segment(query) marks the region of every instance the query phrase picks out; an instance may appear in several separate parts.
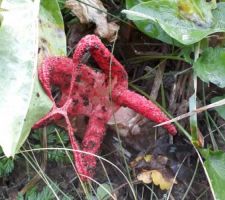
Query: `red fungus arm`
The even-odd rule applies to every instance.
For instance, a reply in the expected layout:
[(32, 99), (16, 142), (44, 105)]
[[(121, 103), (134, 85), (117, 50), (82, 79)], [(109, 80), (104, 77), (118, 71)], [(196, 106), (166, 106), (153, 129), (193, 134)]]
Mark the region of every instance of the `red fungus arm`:
[[(82, 64), (82, 57), (86, 54), (84, 53), (90, 52), (90, 53), (94, 59), (98, 64), (98, 65), (109, 78), (110, 73), (111, 75), (110, 79), (111, 78), (116, 78), (119, 85), (126, 88), (128, 87), (128, 81), (127, 83), (128, 78), (127, 74), (124, 68), (120, 63), (111, 53), (104, 45), (98, 37), (94, 35), (87, 35), (79, 41), (73, 55), (73, 59), (74, 65), (78, 67), (75, 69), (74, 67), (74, 71), (79, 70), (81, 70), (78, 68), (82, 67), (81, 62)], [(69, 96), (71, 95), (73, 90), (74, 84), (76, 77), (74, 72), (72, 74), (72, 79), (70, 91), (70, 95)]]
[[(61, 87), (63, 87), (63, 84), (67, 83), (67, 80), (63, 80), (66, 78), (61, 75), (71, 75), (73, 64), (72, 60), (68, 58), (64, 57), (49, 57), (45, 59), (41, 65), (38, 69), (38, 73), (39, 79), (46, 93), (50, 99), (54, 102), (54, 100), (51, 93), (51, 86), (52, 84), (57, 85)], [(74, 72), (76, 76), (76, 71), (74, 71)]]
[(104, 45), (98, 37), (94, 35), (88, 35), (81, 39), (76, 48), (73, 55), (73, 62), (79, 66), (82, 59), (83, 55), (89, 51), (95, 60), (106, 75), (109, 75), (109, 71), (111, 70), (111, 74), (113, 78), (114, 77), (117, 76), (118, 80), (119, 83), (120, 81), (120, 85), (123, 84), (123, 86), (127, 86), (127, 74), (124, 68), (121, 64), (111, 53)]
[[(149, 100), (148, 100), (144, 97), (134, 92), (127, 90), (121, 89), (123, 90), (115, 89), (113, 92), (112, 97), (115, 102), (121, 106), (126, 106), (130, 108), (139, 113), (150, 120), (156, 123), (161, 123), (169, 120), (169, 118), (153, 103)], [(175, 135), (177, 132), (175, 126), (171, 124), (167, 124), (163, 126), (171, 135)]]
[[(94, 154), (98, 154), (105, 134), (105, 128), (106, 124), (111, 116), (108, 112), (103, 111), (101, 104), (94, 109), (90, 115), (90, 116), (88, 124), (82, 143), (82, 150), (89, 153)], [(94, 173), (95, 173), (96, 163), (96, 157), (92, 155), (84, 154), (83, 161), (84, 161), (83, 165), (89, 176), (93, 177)]]

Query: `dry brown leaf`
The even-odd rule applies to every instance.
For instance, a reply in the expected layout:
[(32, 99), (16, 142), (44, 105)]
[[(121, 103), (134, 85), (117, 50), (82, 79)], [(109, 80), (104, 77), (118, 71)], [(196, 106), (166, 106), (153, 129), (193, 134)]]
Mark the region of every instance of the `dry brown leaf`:
[(146, 184), (148, 184), (152, 183), (151, 172), (152, 171), (144, 171), (140, 173), (137, 175), (137, 180), (141, 181)]
[(119, 131), (119, 134), (124, 137), (125, 137), (129, 136), (129, 132), (132, 135), (138, 135), (141, 133), (141, 129), (140, 126), (144, 124), (146, 121), (146, 119), (142, 116), (136, 113), (136, 112), (129, 108), (125, 107), (121, 107), (112, 117), (107, 124), (113, 128), (115, 128), (115, 124), (116, 125)]
[(107, 11), (100, 0), (82, 0), (82, 2), (81, 2), (74, 0), (67, 0), (65, 6), (71, 10), (79, 19), (81, 23), (88, 23), (92, 22), (96, 24), (96, 28), (95, 33), (101, 37), (106, 39), (111, 42), (115, 40), (116, 33), (119, 29), (119, 27), (116, 23), (112, 22), (108, 23), (107, 21), (107, 17), (106, 13)]

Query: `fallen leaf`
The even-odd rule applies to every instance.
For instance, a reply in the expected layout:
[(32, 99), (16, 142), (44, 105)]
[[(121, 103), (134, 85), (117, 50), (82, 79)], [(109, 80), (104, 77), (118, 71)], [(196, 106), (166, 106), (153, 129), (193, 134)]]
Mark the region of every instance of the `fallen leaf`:
[(152, 180), (155, 185), (159, 185), (160, 189), (163, 190), (169, 190), (173, 184), (173, 183), (177, 183), (174, 181), (173, 182), (173, 178), (165, 178), (167, 177), (163, 176), (163, 173), (157, 170), (152, 170), (151, 172), (151, 176)]
[(147, 155), (140, 155), (138, 156), (132, 161), (130, 163), (131, 168), (136, 168), (137, 167), (137, 163), (138, 164), (142, 161), (146, 162), (150, 162), (152, 157), (153, 156), (149, 154)]
[(144, 160), (147, 162), (150, 162), (152, 158), (152, 155), (148, 154), (144, 156)]
[(159, 186), (161, 190), (169, 190), (171, 186), (175, 183), (176, 183), (176, 180), (174, 180), (173, 175), (170, 169), (168, 169), (167, 164), (168, 158), (160, 155), (156, 157), (150, 154), (145, 154), (147, 155), (140, 155), (135, 158), (130, 164), (131, 168), (136, 169), (137, 173), (137, 180), (141, 181), (146, 184), (148, 184), (152, 183)]
[(70, 9), (79, 19), (81, 23), (88, 23), (92, 22), (96, 24), (96, 28), (95, 33), (101, 37), (106, 39), (111, 42), (115, 40), (116, 33), (119, 29), (119, 27), (116, 23), (112, 22), (108, 23), (107, 18), (107, 11), (100, 0), (83, 0), (82, 2), (74, 0), (67, 0), (65, 6), (66, 7)]
[(144, 171), (142, 172), (137, 175), (137, 179), (140, 181), (141, 181), (146, 184), (148, 184), (152, 183), (151, 171)]
[(157, 170), (147, 170), (149, 171), (143, 170), (142, 172), (137, 175), (137, 180), (141, 181), (146, 184), (154, 183), (152, 184), (159, 186), (161, 190), (169, 190), (173, 184), (174, 183), (176, 183), (177, 182), (172, 179), (174, 178), (169, 178), (165, 177), (163, 173), (161, 171)]
[(138, 135), (141, 133), (141, 129), (140, 126), (147, 122), (146, 118), (136, 113), (136, 112), (129, 108), (125, 107), (121, 107), (112, 117), (107, 124), (114, 129), (118, 130), (120, 135), (124, 137), (126, 137), (130, 135)]

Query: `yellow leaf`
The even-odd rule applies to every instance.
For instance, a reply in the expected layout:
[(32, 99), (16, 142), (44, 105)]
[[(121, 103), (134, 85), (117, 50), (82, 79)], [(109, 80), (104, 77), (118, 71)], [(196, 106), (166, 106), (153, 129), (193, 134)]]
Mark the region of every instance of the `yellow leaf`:
[(140, 161), (143, 159), (143, 156), (137, 156), (134, 160), (130, 162), (131, 169), (132, 168), (134, 168), (138, 163)]
[(152, 170), (151, 172), (151, 176), (152, 180), (155, 185), (159, 185), (160, 189), (163, 190), (169, 190), (170, 188), (173, 184), (173, 179), (171, 178), (172, 179), (167, 179), (164, 177), (163, 176), (161, 172), (157, 170)]
[(151, 161), (152, 155), (148, 154), (144, 156), (144, 160), (147, 162), (150, 162)]

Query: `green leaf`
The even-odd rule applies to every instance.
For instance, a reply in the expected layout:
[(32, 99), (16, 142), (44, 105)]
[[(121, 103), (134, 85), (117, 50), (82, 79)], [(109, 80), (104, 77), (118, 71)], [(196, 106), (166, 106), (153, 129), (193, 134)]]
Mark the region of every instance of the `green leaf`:
[[(137, 20), (133, 19), (134, 24), (136, 25), (139, 30), (150, 37), (157, 39), (166, 43), (178, 46), (182, 46), (182, 45), (169, 36), (159, 25), (159, 24), (153, 21), (149, 20), (145, 20), (141, 19), (142, 20)], [(149, 0), (126, 0), (126, 5), (127, 9), (131, 9), (133, 7), (141, 3), (145, 2), (149, 2)]]
[(211, 151), (207, 149), (203, 149), (205, 150), (201, 150), (201, 154), (203, 155), (205, 159), (204, 166), (208, 175), (211, 188), (214, 195), (215, 199), (219, 200), (223, 200), (225, 196), (225, 192), (224, 188), (225, 182), (225, 153), (221, 151)]
[(60, 9), (62, 9), (66, 6), (65, 5), (66, 0), (58, 0), (58, 2)]
[[(216, 9), (212, 10), (215, 6), (212, 6), (212, 4), (208, 3), (204, 0), (187, 1), (165, 0), (153, 0), (143, 3), (141, 3), (133, 7), (129, 10), (122, 11), (127, 14), (128, 18), (135, 21), (144, 19), (149, 21), (151, 23), (153, 22), (158, 24), (168, 35), (184, 45), (190, 45), (199, 41), (208, 35), (217, 32), (225, 32), (225, 3), (218, 3)], [(182, 3), (187, 3), (189, 7), (188, 6), (188, 10)]]
[(61, 55), (65, 56), (66, 54), (66, 41), (64, 29), (64, 24), (60, 9), (57, 0), (45, 1), (47, 0), (41, 0), (40, 14), (39, 19), (39, 25), (40, 33), (39, 31), (40, 36), (39, 41), (39, 47), (42, 50), (41, 57), (48, 55)]
[(112, 193), (112, 190), (109, 184), (104, 183), (100, 185), (99, 186), (97, 189), (97, 195), (96, 193), (97, 198), (102, 200), (106, 200), (110, 199), (110, 195), (108, 194)]
[[(218, 113), (220, 116), (221, 117), (225, 120), (225, 105), (223, 106), (221, 106), (214, 108)], [(213, 103), (223, 99), (225, 99), (225, 95), (223, 96), (218, 96), (211, 99), (211, 103)]]
[(150, 0), (126, 0), (126, 8), (128, 9), (132, 8), (132, 7), (144, 2), (148, 2)]
[(211, 82), (222, 88), (225, 87), (225, 50), (222, 48), (206, 48), (198, 60), (194, 63), (193, 67), (195, 72), (200, 79), (206, 82)]
[[(0, 67), (1, 71), (0, 78), (1, 85), (0, 86), (0, 118), (1, 122), (0, 143), (6, 156), (14, 156), (26, 139), (34, 123), (47, 113), (52, 106), (52, 103), (45, 94), (37, 78), (38, 44), (38, 21), (40, 21), (40, 42), (39, 51), (42, 52), (42, 56), (39, 56), (39, 63), (44, 56), (54, 54), (61, 55), (66, 53), (66, 47), (65, 36), (63, 30), (63, 23), (60, 11), (56, 0), (51, 0), (51, 3), (47, 3), (43, 0), (41, 4), (40, 13), (40, 20), (38, 18), (40, 0), (22, 0), (18, 1), (12, 0), (3, 0), (1, 6), (8, 10), (2, 13), (4, 19), (0, 31)], [(52, 26), (48, 27), (49, 23)]]

